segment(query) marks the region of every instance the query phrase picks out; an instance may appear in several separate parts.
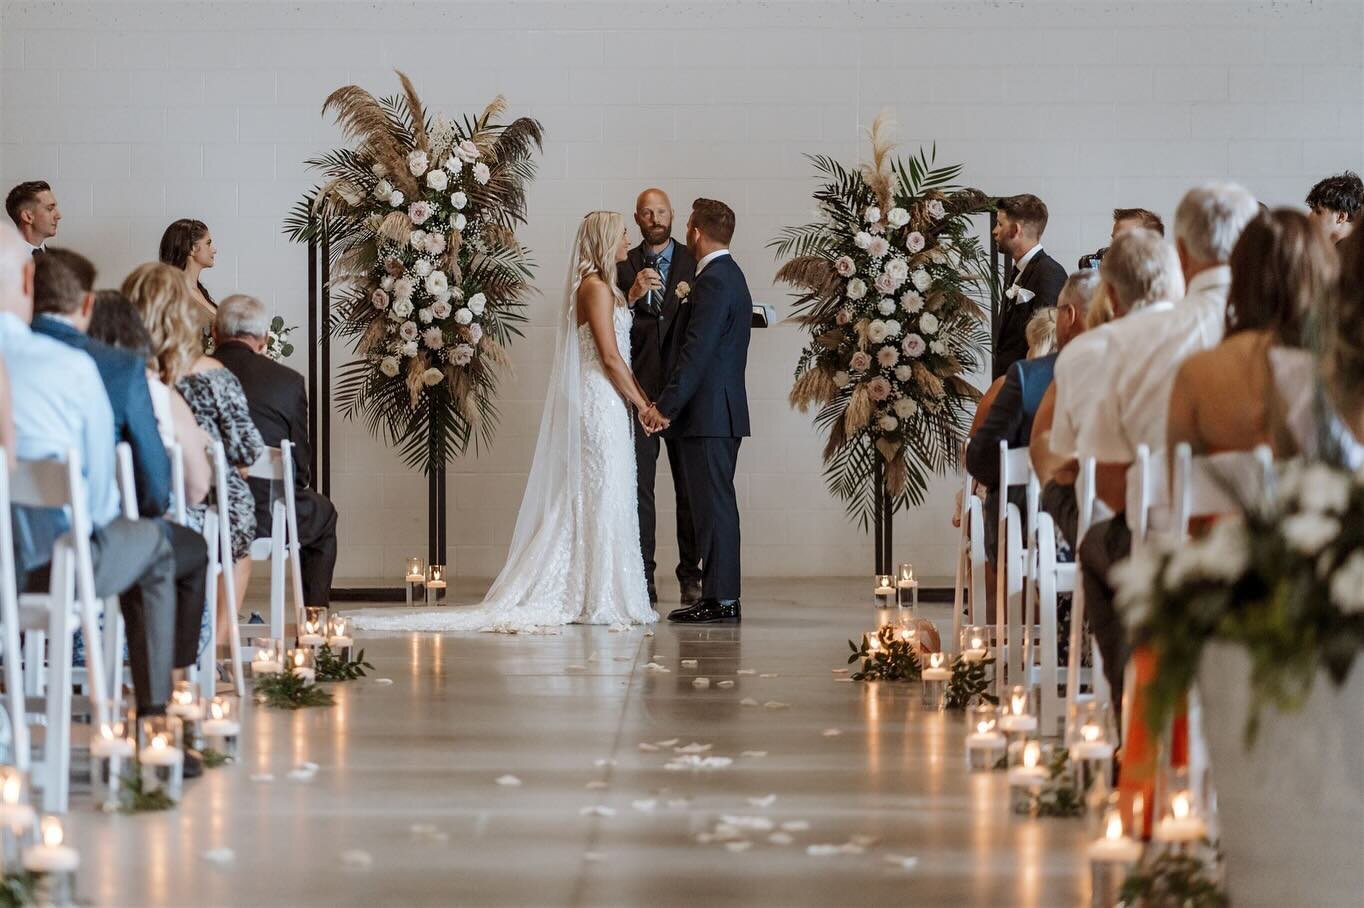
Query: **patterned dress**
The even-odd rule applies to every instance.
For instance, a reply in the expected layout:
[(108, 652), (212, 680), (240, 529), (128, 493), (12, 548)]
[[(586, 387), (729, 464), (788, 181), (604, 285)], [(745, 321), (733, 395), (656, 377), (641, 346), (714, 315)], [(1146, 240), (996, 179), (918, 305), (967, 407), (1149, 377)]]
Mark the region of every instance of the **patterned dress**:
[[(237, 378), (224, 367), (192, 374), (177, 380), (176, 387), (187, 402), (198, 424), (215, 440), (223, 443), (229, 468), (248, 467), (256, 461), (264, 449), (264, 442), (251, 418), (244, 392)], [(254, 499), (245, 479), (234, 469), (229, 469), (227, 479), (233, 550), (234, 559), (241, 559), (247, 555), (256, 530)], [(192, 527), (202, 530), (207, 504), (189, 508), (188, 519)]]

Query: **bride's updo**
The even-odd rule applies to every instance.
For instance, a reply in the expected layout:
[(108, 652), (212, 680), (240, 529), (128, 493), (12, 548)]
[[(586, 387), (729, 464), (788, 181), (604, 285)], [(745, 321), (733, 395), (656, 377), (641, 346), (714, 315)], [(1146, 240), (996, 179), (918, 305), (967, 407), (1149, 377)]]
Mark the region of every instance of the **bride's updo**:
[(573, 251), (573, 282), (578, 284), (589, 275), (596, 274), (610, 287), (618, 305), (625, 305), (625, 300), (616, 283), (616, 248), (625, 229), (624, 217), (617, 211), (592, 211), (584, 217), (578, 229)]

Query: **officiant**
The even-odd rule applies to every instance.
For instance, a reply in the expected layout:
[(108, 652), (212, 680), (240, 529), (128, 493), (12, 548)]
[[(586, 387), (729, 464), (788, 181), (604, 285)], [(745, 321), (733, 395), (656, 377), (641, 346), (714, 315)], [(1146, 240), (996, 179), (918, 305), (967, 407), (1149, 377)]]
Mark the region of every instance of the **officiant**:
[[(638, 195), (634, 216), (643, 239), (618, 266), (618, 284), (633, 312), (631, 332), (631, 362), (634, 373), (651, 400), (661, 393), (681, 337), (675, 329), (681, 304), (676, 292), (677, 284), (694, 280), (696, 263), (684, 243), (677, 242), (671, 235), (673, 212), (669, 197), (661, 190), (652, 187)], [(656, 605), (658, 597), (655, 583), (656, 523), (655, 483), (660, 447), (666, 447), (675, 496), (679, 561), (675, 571), (681, 588), (681, 604), (687, 606), (700, 600), (702, 575), (678, 441), (646, 433), (636, 424), (634, 437), (637, 461), (638, 510), (642, 552), (650, 601)]]

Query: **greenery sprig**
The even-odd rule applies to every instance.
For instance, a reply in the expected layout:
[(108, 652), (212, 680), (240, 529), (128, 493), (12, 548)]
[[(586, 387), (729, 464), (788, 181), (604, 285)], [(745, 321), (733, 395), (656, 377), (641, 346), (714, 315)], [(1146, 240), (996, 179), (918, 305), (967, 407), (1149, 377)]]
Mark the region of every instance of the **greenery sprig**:
[(355, 680), (366, 676), (366, 671), (374, 671), (374, 666), (364, 660), (364, 650), (360, 650), (354, 659), (347, 660), (331, 649), (329, 645), (324, 644), (318, 649), (315, 659), (317, 681), (340, 682)]
[(219, 768), (230, 763), (235, 761), (225, 753), (211, 748), (205, 748), (200, 754), (203, 765), (206, 769), (212, 769)]
[(1146, 908), (1163, 908), (1168, 905), (1183, 908), (1226, 908), (1231, 904), (1220, 884), (1214, 868), (1210, 868), (1198, 855), (1179, 852), (1163, 852), (1148, 861), (1144, 861), (1127, 876), (1120, 890), (1119, 899), (1121, 904)]
[(0, 908), (22, 908), (36, 904), (37, 898), (35, 875), (25, 871), (14, 873), (5, 873), (0, 884)]
[(861, 660), (862, 668), (851, 674), (851, 679), (857, 681), (885, 680), (890, 681), (907, 681), (920, 679), (923, 670), (917, 654), (917, 643), (899, 639), (894, 626), (882, 626), (877, 633), (878, 649), (874, 653), (870, 647), (869, 638), (865, 635), (860, 646), (852, 641), (847, 641), (852, 652), (848, 659), (848, 665)]
[(125, 814), (131, 814), (171, 810), (176, 806), (176, 802), (160, 788), (152, 791), (144, 791), (142, 777), (137, 764), (133, 764), (132, 770), (124, 775), (121, 780), (122, 796), (119, 811)]
[(1054, 747), (1048, 767), (1048, 779), (1037, 791), (1028, 793), (1031, 804), (1030, 815), (1040, 817), (1081, 817), (1086, 811), (1085, 793), (1069, 760), (1069, 753), (1066, 747)]
[(260, 676), (255, 684), (256, 699), (268, 707), (291, 710), (316, 707), (331, 707), (335, 702), (332, 694), (292, 673), (280, 672)]
[(951, 678), (948, 683), (944, 698), (944, 709), (963, 711), (979, 699), (997, 706), (998, 697), (988, 692), (989, 682), (986, 676), (986, 666), (993, 665), (996, 660), (988, 658), (973, 662), (965, 660), (961, 655), (953, 661)]

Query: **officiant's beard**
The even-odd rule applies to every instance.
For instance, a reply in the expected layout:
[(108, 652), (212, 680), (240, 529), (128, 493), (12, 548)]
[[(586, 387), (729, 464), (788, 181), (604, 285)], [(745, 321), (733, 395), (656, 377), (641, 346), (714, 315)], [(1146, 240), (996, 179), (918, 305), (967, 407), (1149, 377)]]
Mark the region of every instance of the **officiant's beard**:
[(666, 225), (656, 225), (641, 229), (643, 237), (646, 243), (652, 246), (659, 246), (666, 242), (670, 236), (671, 230), (671, 224)]

